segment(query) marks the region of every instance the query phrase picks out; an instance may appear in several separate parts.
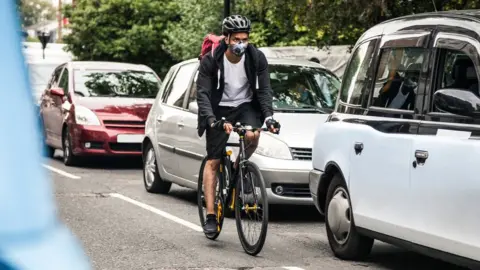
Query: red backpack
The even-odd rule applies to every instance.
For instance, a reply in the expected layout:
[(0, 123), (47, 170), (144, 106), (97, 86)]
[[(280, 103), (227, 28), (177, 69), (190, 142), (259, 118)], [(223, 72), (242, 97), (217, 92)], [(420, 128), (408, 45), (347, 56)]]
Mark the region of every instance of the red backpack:
[(212, 52), (212, 56), (215, 49), (217, 48), (221, 41), (222, 40), (224, 39), (224, 36), (218, 36), (214, 34), (208, 34), (204, 39), (204, 40), (202, 44), (201, 52), (198, 59), (201, 60), (204, 56), (210, 52)]

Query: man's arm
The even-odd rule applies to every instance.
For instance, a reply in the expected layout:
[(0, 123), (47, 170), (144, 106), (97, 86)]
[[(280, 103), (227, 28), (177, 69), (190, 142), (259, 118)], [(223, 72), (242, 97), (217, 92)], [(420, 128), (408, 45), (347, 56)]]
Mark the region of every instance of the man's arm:
[(211, 104), (211, 100), (212, 86), (213, 88), (212, 81), (214, 76), (213, 71), (213, 66), (212, 61), (214, 60), (208, 57), (210, 56), (206, 56), (202, 58), (200, 63), (199, 72), (197, 80), (197, 102), (199, 110), (199, 117), (206, 117), (206, 123), (209, 127), (215, 120), (215, 116)]
[(265, 118), (267, 118), (273, 115), (273, 109), (272, 105), (273, 97), (273, 91), (270, 84), (270, 77), (268, 69), (268, 63), (266, 58), (262, 51), (258, 51), (259, 63), (257, 72), (259, 88), (257, 92), (258, 99), (263, 114)]

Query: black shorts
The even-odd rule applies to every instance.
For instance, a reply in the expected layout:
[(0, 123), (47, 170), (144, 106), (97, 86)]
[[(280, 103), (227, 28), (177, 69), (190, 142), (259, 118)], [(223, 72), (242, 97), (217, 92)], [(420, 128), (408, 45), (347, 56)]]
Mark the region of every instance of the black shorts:
[[(220, 121), (223, 116), (229, 122), (233, 125), (238, 122), (244, 125), (250, 125), (258, 128), (262, 126), (263, 124), (261, 120), (261, 112), (253, 108), (250, 102), (247, 102), (242, 104), (237, 107), (228, 107), (218, 106), (217, 112), (216, 119)], [(207, 126), (206, 135), (206, 141), (207, 159), (220, 159), (222, 156), (226, 146), (229, 136), (225, 131), (221, 131), (213, 129)]]

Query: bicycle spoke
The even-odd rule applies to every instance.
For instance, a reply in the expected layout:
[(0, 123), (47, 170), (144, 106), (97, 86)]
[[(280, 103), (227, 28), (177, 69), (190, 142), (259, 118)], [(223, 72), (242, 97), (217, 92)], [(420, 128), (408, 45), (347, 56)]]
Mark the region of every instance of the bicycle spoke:
[[(247, 188), (247, 190), (242, 190), (241, 195), (241, 204), (238, 206), (241, 207), (242, 217), (242, 223), (244, 223), (244, 217), (245, 219), (245, 226), (242, 225), (242, 230), (249, 245), (255, 245), (259, 239), (259, 233), (256, 231), (261, 231), (261, 228), (263, 220), (263, 215), (262, 206), (258, 199), (257, 192), (258, 184), (255, 183), (255, 176), (250, 172), (246, 172), (243, 180), (242, 178), (244, 188)], [(258, 230), (256, 225), (260, 225), (260, 230)], [(251, 191), (249, 193), (245, 191)]]

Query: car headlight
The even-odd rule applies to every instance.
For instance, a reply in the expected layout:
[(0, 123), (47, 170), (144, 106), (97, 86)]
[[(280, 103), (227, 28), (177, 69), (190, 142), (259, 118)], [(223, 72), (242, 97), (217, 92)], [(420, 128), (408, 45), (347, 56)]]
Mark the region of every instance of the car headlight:
[(82, 125), (100, 126), (100, 121), (93, 111), (85, 107), (81, 106), (75, 106), (75, 119), (77, 124)]
[(255, 153), (260, 155), (273, 158), (280, 159), (292, 160), (292, 155), (289, 148), (287, 144), (280, 140), (267, 133), (263, 133), (260, 137), (258, 145), (256, 149)]

